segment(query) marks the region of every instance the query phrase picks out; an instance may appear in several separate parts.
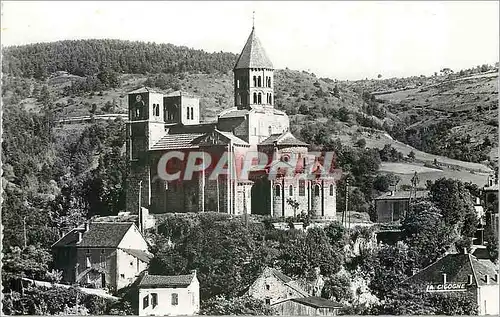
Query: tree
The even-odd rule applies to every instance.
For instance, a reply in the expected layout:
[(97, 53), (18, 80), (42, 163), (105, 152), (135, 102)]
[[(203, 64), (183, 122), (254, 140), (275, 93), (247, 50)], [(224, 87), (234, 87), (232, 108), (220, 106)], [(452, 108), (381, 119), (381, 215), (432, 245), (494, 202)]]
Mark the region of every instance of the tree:
[(430, 187), (430, 199), (440, 211), (446, 223), (452, 226), (462, 223), (466, 215), (470, 213), (475, 213), (472, 198), (469, 191), (461, 181), (452, 179), (440, 178), (433, 183)]
[(349, 111), (347, 108), (343, 107), (341, 107), (338, 112), (338, 118), (340, 121), (347, 122), (350, 120)]
[(358, 139), (360, 140), (356, 141), (356, 146), (360, 148), (364, 148), (366, 145), (366, 140), (364, 139)]
[(408, 155), (408, 158), (412, 160), (415, 160), (416, 156), (415, 158), (415, 154), (413, 150), (412, 149)]
[(275, 313), (273, 309), (263, 301), (249, 296), (244, 296), (236, 298), (232, 298), (228, 299), (222, 296), (217, 296), (205, 301), (203, 301), (201, 306), (200, 313), (202, 315), (274, 315)]
[(385, 174), (381, 174), (376, 176), (373, 184), (375, 190), (377, 190), (382, 192), (386, 192), (392, 187), (390, 186), (395, 186), (400, 182), (401, 178), (397, 175), (393, 173), (387, 173)]
[(353, 299), (353, 295), (350, 287), (351, 285), (349, 278), (344, 275), (336, 275), (326, 280), (324, 286), (322, 290), (321, 297), (328, 299), (331, 299), (338, 302), (343, 303), (349, 302)]

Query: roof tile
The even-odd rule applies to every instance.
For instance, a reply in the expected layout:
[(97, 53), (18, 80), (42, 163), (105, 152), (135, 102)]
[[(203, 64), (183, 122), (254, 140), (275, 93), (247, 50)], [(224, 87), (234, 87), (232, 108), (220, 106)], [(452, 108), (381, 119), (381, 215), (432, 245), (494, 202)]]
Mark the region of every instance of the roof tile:
[(260, 68), (273, 69), (273, 66), (264, 49), (260, 41), (257, 37), (255, 33), (255, 29), (253, 28), (251, 33), (238, 59), (234, 68), (235, 69)]
[(156, 275), (145, 275), (139, 284), (139, 287), (143, 288), (154, 287), (160, 288), (179, 287), (186, 287), (190, 285), (194, 277), (194, 274), (187, 275), (168, 276)]

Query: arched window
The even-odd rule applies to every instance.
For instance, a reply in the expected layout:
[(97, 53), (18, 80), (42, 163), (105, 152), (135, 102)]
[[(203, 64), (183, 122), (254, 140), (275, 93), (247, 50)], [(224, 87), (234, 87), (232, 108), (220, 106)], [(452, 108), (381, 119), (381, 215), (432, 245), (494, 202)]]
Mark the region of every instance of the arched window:
[(274, 193), (275, 197), (280, 197), (281, 191), (281, 187), (280, 185), (276, 185), (274, 188)]
[(330, 193), (330, 196), (334, 196), (334, 186), (335, 185), (331, 184), (329, 189)]
[(314, 195), (316, 196), (320, 196), (320, 187), (319, 185), (315, 185), (314, 188)]
[(290, 185), (289, 188), (289, 196), (293, 196), (293, 185)]
[(258, 87), (262, 87), (261, 76), (258, 76)]
[(257, 104), (257, 93), (254, 93), (253, 96), (253, 103), (256, 104)]
[(262, 102), (262, 94), (260, 93), (258, 93), (258, 104), (261, 104)]
[(271, 77), (269, 77), (268, 82), (268, 87), (271, 87)]
[(299, 196), (305, 196), (305, 180), (299, 180)]
[(272, 128), (270, 125), (268, 128), (268, 134), (271, 135), (272, 133)]
[(253, 87), (256, 87), (257, 85), (257, 80), (256, 76), (253, 76)]
[(272, 99), (272, 95), (270, 92), (269, 97), (269, 104), (273, 105), (271, 104), (273, 104)]

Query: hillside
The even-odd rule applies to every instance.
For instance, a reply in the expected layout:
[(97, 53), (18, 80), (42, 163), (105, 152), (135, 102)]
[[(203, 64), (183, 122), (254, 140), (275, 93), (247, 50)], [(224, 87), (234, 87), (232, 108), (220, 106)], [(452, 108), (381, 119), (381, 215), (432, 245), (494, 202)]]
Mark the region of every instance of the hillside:
[[(405, 156), (412, 150), (405, 143), (421, 151), (413, 151), (420, 162), (437, 161), (471, 170), (487, 170), (480, 167), (457, 161), (449, 162), (447, 158), (486, 163), (488, 155), (496, 153), (494, 146), (498, 141), (496, 115), (497, 110), (498, 74), (491, 72), (490, 67), (483, 67), (440, 76), (354, 81), (336, 81), (326, 78), (317, 78), (314, 74), (286, 69), (275, 71), (275, 95), (276, 107), (289, 113), (293, 133), (310, 143), (322, 144), (328, 139), (338, 138), (350, 145), (363, 138), (369, 147), (381, 148), (386, 144), (390, 144)], [(171, 45), (109, 40), (83, 40), (40, 44), (6, 48), (3, 62), (5, 69), (3, 97), (7, 105), (20, 105), (28, 110), (37, 112), (49, 103), (58, 118), (110, 113), (126, 113), (126, 93), (143, 85), (151, 86), (164, 93), (180, 89), (199, 95), (203, 121), (214, 121), (219, 111), (233, 105), (232, 67), (237, 55), (222, 53), (209, 53)], [(317, 136), (325, 132), (327, 139)], [(30, 53), (38, 57), (29, 60)]]

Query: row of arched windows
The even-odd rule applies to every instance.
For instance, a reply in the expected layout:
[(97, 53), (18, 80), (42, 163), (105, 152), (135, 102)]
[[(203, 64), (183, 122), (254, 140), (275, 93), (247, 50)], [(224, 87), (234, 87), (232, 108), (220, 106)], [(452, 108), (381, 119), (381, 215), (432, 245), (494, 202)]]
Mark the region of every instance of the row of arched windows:
[[(299, 196), (305, 196), (305, 181), (301, 180), (299, 182)], [(314, 196), (320, 196), (320, 192), (321, 190), (320, 185), (317, 184), (313, 186), (313, 192)], [(280, 186), (279, 184), (275, 186), (275, 193), (274, 193), (276, 197), (280, 197), (281, 195), (281, 184)], [(333, 184), (332, 183), (329, 187), (329, 196), (333, 196), (335, 192), (335, 189)], [(288, 192), (290, 197), (294, 195), (294, 189), (293, 185), (289, 185)]]
[[(261, 76), (253, 76), (253, 87), (263, 87), (262, 78)], [(264, 87), (271, 87), (271, 78), (270, 76), (266, 76), (265, 79)], [(239, 86), (239, 83), (237, 83), (237, 86)]]
[[(253, 104), (262, 104), (262, 93), (255, 93), (254, 91), (253, 98)], [(271, 93), (267, 93), (266, 95), (267, 99), (266, 103), (268, 104), (272, 104), (272, 95)]]

